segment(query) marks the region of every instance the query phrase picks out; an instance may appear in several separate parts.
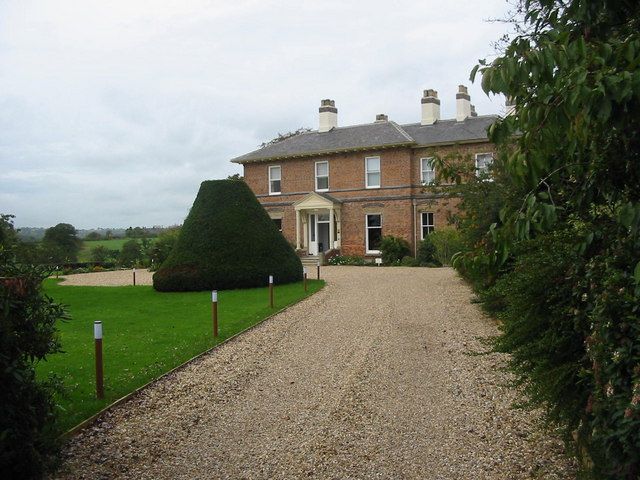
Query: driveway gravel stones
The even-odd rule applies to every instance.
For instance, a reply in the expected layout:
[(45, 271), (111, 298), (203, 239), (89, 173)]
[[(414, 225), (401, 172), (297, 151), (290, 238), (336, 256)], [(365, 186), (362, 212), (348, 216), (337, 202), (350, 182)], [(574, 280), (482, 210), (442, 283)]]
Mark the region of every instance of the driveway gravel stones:
[(127, 402), (115, 408), (69, 442), (57, 478), (209, 479), (214, 478), (253, 479), (294, 478), (349, 479), (575, 479), (574, 465), (564, 457), (562, 443), (551, 434), (540, 429), (538, 414), (510, 408), (520, 397), (506, 385), (511, 379), (502, 369), (506, 357), (494, 354), (474, 355), (485, 350), (480, 339), (497, 333), (496, 325), (472, 304), (470, 290), (451, 269), (336, 267), (322, 269), (328, 284), (324, 290), (157, 382)]

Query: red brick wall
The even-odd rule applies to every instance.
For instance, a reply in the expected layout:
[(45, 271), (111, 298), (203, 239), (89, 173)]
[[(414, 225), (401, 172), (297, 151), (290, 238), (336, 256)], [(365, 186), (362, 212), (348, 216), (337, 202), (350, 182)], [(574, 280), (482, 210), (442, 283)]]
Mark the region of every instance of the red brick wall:
[[(435, 154), (444, 155), (453, 153), (461, 155), (470, 162), (474, 161), (473, 153), (493, 152), (493, 145), (486, 143), (418, 149), (403, 148), (330, 155), (298, 159), (288, 159), (275, 162), (244, 164), (244, 179), (268, 211), (277, 212), (282, 215), (283, 234), (290, 242), (295, 244), (295, 211), (292, 204), (315, 190), (315, 161), (329, 161), (329, 195), (343, 201), (341, 219), (341, 250), (343, 254), (356, 255), (365, 255), (365, 213), (381, 213), (383, 217), (383, 235), (392, 235), (404, 238), (410, 243), (413, 252), (420, 239), (420, 211), (433, 211), (436, 229), (449, 227), (447, 219), (449, 213), (457, 209), (458, 199), (433, 199), (433, 190), (420, 187), (420, 158)], [(365, 156), (381, 156), (381, 189), (365, 189)], [(268, 168), (271, 164), (282, 166), (282, 195), (268, 195)], [(301, 244), (304, 236), (300, 231)]]

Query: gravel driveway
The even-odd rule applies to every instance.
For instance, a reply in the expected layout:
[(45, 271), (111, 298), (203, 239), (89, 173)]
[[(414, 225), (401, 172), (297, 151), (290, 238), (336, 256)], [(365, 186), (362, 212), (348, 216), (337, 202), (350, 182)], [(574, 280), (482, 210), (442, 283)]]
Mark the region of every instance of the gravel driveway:
[(148, 388), (138, 396), (107, 414), (100, 422), (71, 440), (59, 478), (209, 479), (214, 478), (253, 479), (292, 478), (478, 479), (575, 478), (574, 470), (562, 454), (562, 444), (537, 428), (535, 414), (510, 409), (517, 397), (505, 384), (509, 379), (500, 369), (504, 358), (497, 355), (468, 355), (484, 349), (477, 338), (497, 333), (495, 325), (471, 303), (471, 290), (449, 269), (334, 267), (322, 269), (328, 284), (324, 290)]

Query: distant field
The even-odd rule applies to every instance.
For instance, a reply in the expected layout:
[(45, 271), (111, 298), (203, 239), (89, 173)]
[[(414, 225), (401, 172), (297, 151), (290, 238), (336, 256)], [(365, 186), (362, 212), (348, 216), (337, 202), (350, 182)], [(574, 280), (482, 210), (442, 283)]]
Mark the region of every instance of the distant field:
[[(79, 262), (85, 262), (90, 261), (90, 250), (98, 246), (103, 246), (107, 248), (112, 250), (116, 250), (120, 251), (122, 247), (127, 241), (132, 240), (129, 238), (117, 238), (119, 239), (103, 240), (97, 240), (93, 241), (83, 240), (83, 244), (82, 248), (79, 253), (78, 258)], [(152, 238), (151, 237), (150, 241), (152, 242), (156, 239)], [(140, 239), (137, 240), (140, 242)]]

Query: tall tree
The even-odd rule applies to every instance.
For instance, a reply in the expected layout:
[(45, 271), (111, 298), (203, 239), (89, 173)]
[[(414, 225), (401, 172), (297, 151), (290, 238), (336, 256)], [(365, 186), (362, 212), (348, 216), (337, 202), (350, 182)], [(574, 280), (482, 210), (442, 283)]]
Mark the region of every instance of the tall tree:
[(81, 242), (77, 236), (77, 231), (72, 225), (65, 223), (60, 223), (53, 227), (46, 229), (42, 244), (46, 253), (46, 260), (51, 263), (76, 262), (81, 245)]

